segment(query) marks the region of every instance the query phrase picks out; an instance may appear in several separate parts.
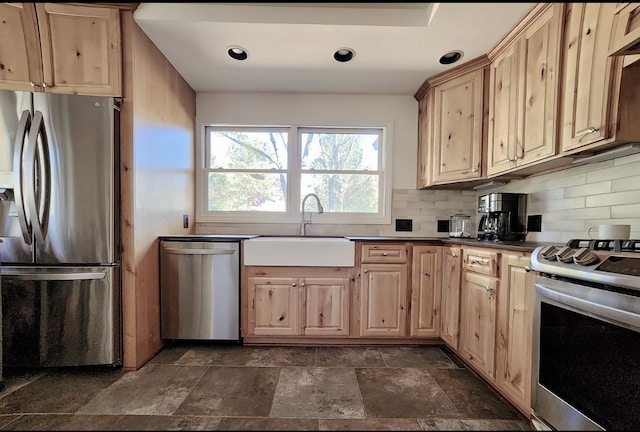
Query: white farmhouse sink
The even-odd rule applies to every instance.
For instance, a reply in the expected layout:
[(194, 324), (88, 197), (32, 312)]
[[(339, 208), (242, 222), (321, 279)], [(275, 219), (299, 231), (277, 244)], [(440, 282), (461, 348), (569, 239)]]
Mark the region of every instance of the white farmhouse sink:
[(244, 241), (244, 264), (254, 266), (302, 266), (325, 267), (353, 267), (355, 259), (355, 246), (353, 242), (343, 237), (256, 237)]

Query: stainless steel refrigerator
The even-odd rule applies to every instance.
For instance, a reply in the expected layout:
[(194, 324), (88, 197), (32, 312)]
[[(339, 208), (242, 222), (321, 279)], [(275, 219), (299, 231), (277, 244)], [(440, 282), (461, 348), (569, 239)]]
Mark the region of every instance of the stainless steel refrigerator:
[(119, 204), (119, 109), (113, 98), (9, 91), (0, 91), (0, 241), (3, 366), (8, 367), (41, 366), (122, 365), (122, 349)]

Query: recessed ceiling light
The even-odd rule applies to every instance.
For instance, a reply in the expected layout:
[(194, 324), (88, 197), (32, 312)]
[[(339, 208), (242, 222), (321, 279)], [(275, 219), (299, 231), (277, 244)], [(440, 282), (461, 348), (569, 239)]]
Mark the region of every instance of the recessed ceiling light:
[(349, 48), (339, 48), (334, 54), (334, 59), (339, 62), (347, 62), (351, 60), (352, 60), (355, 55), (355, 51), (353, 49)]
[(237, 60), (243, 60), (247, 59), (248, 55), (247, 51), (243, 48), (238, 46), (232, 46), (230, 47), (229, 47), (227, 52), (230, 57)]
[(439, 62), (442, 64), (446, 65), (451, 64), (456, 62), (462, 58), (464, 54), (462, 51), (456, 50), (455, 51), (451, 51), (447, 53), (440, 57)]

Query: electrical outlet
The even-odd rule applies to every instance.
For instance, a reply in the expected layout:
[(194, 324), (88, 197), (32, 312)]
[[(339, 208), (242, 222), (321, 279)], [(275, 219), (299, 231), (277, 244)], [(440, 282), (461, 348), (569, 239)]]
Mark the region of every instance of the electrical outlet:
[(541, 232), (541, 215), (529, 215), (527, 218), (527, 232)]
[(183, 214), (183, 228), (188, 228), (189, 226), (189, 218), (188, 214)]
[(447, 220), (437, 220), (437, 232), (440, 233), (445, 233), (443, 232), (449, 233), (450, 231), (449, 222), (448, 218)]
[(395, 230), (398, 231), (412, 231), (412, 219), (396, 219), (395, 222)]

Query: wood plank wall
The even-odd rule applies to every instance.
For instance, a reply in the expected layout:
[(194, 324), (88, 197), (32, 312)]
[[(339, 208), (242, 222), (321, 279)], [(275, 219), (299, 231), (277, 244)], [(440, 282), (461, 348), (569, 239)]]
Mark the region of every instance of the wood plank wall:
[[(123, 344), (124, 348), (123, 367), (127, 370), (138, 369), (154, 356), (164, 346), (160, 336), (159, 253), (157, 236), (194, 233), (195, 201), (195, 120), (196, 94), (135, 22), (131, 11), (122, 11), (123, 51), (123, 99), (121, 115), (121, 172), (123, 248), (122, 260), (123, 274)], [(189, 214), (190, 228), (183, 229), (182, 214)]]

